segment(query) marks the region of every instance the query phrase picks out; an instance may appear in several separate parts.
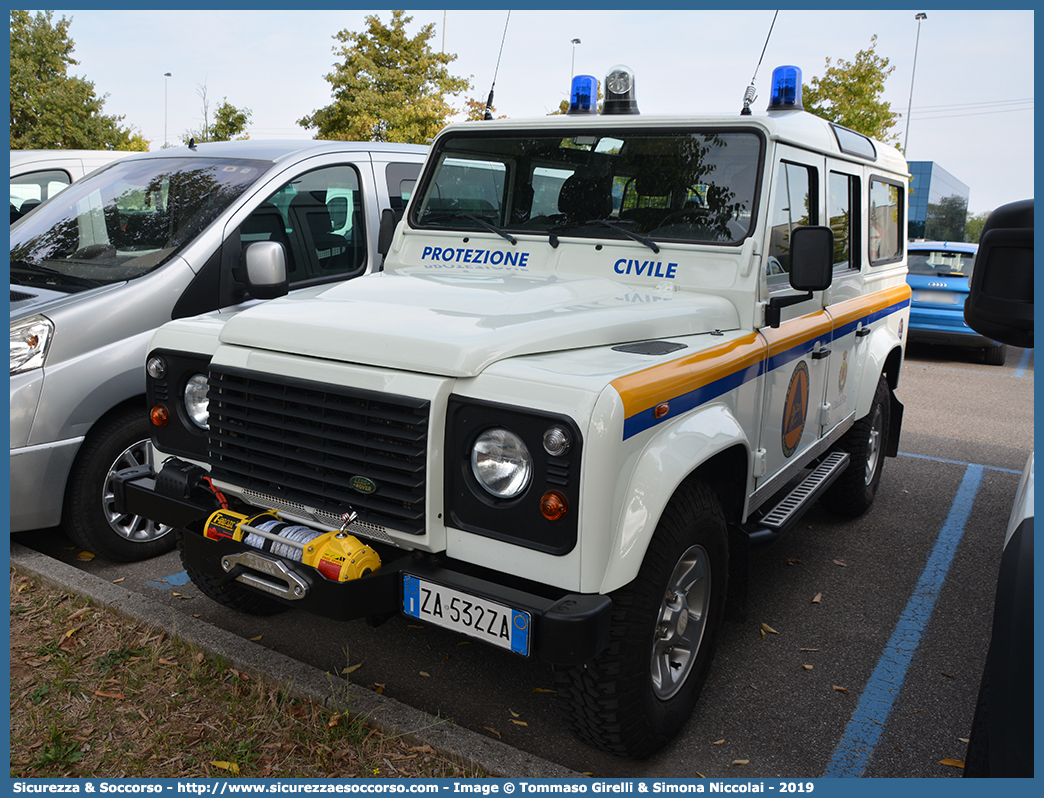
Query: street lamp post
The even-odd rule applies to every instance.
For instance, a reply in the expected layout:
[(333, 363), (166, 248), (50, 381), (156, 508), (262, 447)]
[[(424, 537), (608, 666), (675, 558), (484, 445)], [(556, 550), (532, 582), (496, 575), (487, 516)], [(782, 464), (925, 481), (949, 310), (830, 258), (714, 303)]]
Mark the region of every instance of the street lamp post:
[(927, 15), (922, 12), (916, 14), (917, 28), (917, 33), (915, 43), (915, 49), (911, 79), (911, 85), (907, 116), (906, 131), (904, 137), (903, 155), (906, 156), (910, 120), (910, 116), (912, 109), (912, 100), (918, 47), (919, 45), (919, 36), (921, 21), (927, 19)]
[(164, 148), (166, 148), (168, 144), (167, 133), (167, 87), (169, 82), (168, 80), (172, 75), (169, 71), (163, 74), (165, 78), (164, 85)]
[(571, 71), (571, 80), (575, 73), (575, 51), (576, 45), (582, 44), (580, 38), (573, 38), (571, 42), (573, 46), (572, 50)]

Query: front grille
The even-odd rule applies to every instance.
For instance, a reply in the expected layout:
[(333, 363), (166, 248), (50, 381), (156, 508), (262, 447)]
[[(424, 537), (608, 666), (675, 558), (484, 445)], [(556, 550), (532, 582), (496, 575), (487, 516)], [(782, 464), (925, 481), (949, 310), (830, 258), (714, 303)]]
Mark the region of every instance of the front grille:
[[(209, 370), (209, 458), (214, 478), (290, 503), (298, 503), (333, 515), (336, 519), (351, 507), (364, 522), (413, 534), (424, 533), (425, 464), (429, 409), (428, 401), (215, 366)], [(369, 493), (349, 487), (353, 481)]]

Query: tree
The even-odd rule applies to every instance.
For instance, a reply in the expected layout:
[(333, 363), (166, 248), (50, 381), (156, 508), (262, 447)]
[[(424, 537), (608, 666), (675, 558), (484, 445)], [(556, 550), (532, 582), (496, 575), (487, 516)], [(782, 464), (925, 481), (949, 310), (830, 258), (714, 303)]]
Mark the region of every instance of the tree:
[(984, 225), (991, 211), (987, 211), (980, 214), (972, 214), (968, 216), (965, 225), (965, 233), (964, 240), (971, 243), (979, 243)]
[(885, 81), (895, 68), (889, 65), (889, 59), (880, 57), (875, 51), (878, 36), (873, 35), (868, 49), (859, 51), (853, 62), (838, 60), (833, 66), (831, 58), (827, 58), (823, 77), (813, 77), (810, 84), (803, 85), (803, 103), (806, 110), (823, 118), (887, 143), (898, 143), (898, 133), (891, 131), (902, 115), (891, 110), (890, 103), (880, 100)]
[[(486, 101), (469, 97), (465, 97), (464, 104), (465, 121), (485, 121)], [(507, 118), (506, 115), (495, 116), (497, 110), (495, 106), (490, 106), (490, 112), (497, 118)]]
[(228, 141), (234, 138), (244, 140), (250, 137), (244, 132), (252, 116), (252, 111), (246, 108), (240, 109), (230, 104), (225, 96), (215, 112), (213, 125), (210, 121), (209, 104), (206, 84), (202, 84), (197, 87), (197, 93), (202, 99), (203, 124), (200, 128), (184, 132), (181, 137), (183, 142), (187, 144), (191, 139), (197, 143), (221, 141)]
[(457, 59), (455, 55), (433, 52), (428, 43), (435, 33), (433, 24), (425, 25), (413, 39), (407, 36), (405, 28), (414, 19), (399, 10), (393, 11), (390, 26), (384, 26), (376, 15), (366, 17), (368, 29), (364, 34), (343, 29), (333, 37), (342, 43), (333, 51), (345, 61), (334, 65), (335, 71), (325, 76), (332, 88), (334, 102), (297, 121), (304, 128), (316, 128), (318, 139), (427, 143), (445, 124), (454, 111), (444, 98), (471, 88), (469, 80), (450, 75), (446, 65)]
[(941, 198), (938, 203), (928, 203), (925, 227), (925, 238), (929, 240), (944, 241), (964, 241), (967, 211), (967, 199), (957, 194)]
[(38, 12), (33, 16), (26, 10), (10, 10), (10, 149), (67, 149), (148, 150), (148, 143), (138, 131), (120, 125), (124, 117), (103, 114), (102, 109), (107, 95), (97, 97), (93, 82), (68, 74), (68, 68), (79, 63), (71, 56), (75, 45), (69, 34), (70, 21), (63, 16), (56, 24), (52, 24), (52, 11)]

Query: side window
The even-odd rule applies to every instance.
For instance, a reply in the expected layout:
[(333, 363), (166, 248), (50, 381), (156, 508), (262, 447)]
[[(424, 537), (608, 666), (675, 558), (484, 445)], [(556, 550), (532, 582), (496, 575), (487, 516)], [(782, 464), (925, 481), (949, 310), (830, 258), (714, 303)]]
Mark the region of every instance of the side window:
[(827, 203), (828, 223), (834, 234), (834, 269), (859, 268), (859, 259), (853, 256), (859, 251), (857, 241), (859, 226), (859, 211), (860, 203), (859, 178), (854, 176), (831, 171), (828, 180)]
[(56, 169), (29, 173), (12, 178), (10, 184), (11, 224), (41, 203), (71, 184), (71, 176), (63, 170)]
[(777, 172), (775, 197), (770, 218), (770, 237), (766, 267), (766, 271), (771, 283), (786, 282), (790, 265), (789, 256), (790, 236), (793, 229), (799, 226), (818, 224), (818, 198), (817, 171), (814, 167), (781, 161)]
[(882, 178), (872, 177), (870, 181), (870, 199), (868, 239), (870, 264), (877, 265), (894, 262), (902, 259), (904, 235), (902, 224), (904, 216), (904, 188), (897, 183), (886, 181)]
[(401, 219), (410, 197), (414, 190), (421, 167), (420, 163), (389, 163), (386, 168), (386, 181), (389, 193), (390, 207), (395, 212), (397, 219)]
[(366, 232), (358, 174), (352, 166), (340, 165), (320, 169), (298, 176), (274, 193), (245, 220), (240, 229), (241, 242), (244, 247), (256, 241), (276, 241), (283, 244), (287, 259), (288, 276), (292, 287), (306, 281), (318, 281), (324, 278), (353, 276), (364, 271), (367, 263)]

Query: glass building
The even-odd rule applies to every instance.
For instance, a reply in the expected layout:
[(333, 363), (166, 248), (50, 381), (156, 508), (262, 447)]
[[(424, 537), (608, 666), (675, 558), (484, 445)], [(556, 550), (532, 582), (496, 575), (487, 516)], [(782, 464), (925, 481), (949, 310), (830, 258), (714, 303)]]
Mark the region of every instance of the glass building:
[(909, 223), (908, 234), (910, 239), (919, 239), (953, 241), (963, 241), (970, 188), (932, 161), (910, 161), (908, 165), (911, 175), (909, 194)]

